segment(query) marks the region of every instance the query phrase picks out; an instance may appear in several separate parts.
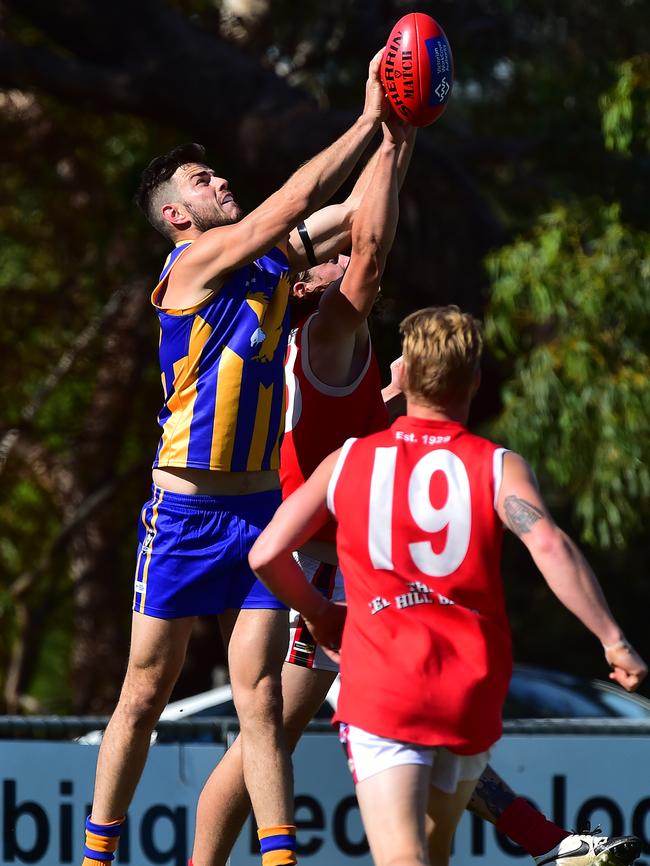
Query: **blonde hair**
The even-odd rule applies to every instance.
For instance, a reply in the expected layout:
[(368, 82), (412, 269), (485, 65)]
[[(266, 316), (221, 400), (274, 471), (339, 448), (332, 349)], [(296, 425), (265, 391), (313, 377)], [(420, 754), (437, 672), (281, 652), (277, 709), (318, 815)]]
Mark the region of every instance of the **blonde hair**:
[(415, 312), (405, 318), (400, 325), (405, 382), (407, 394), (414, 401), (437, 405), (457, 402), (468, 397), (479, 367), (483, 345), (481, 324), (469, 314), (463, 312), (455, 305), (440, 307), (430, 307)]

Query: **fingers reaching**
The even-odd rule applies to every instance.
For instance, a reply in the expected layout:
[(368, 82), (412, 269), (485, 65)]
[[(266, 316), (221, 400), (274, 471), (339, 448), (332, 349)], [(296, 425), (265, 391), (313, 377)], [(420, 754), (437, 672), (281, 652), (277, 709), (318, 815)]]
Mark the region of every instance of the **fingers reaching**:
[(388, 100), (385, 94), (380, 74), (380, 67), (384, 49), (383, 47), (374, 56), (370, 62), (365, 97), (364, 114), (371, 115), (374, 121), (382, 121), (387, 118), (389, 110)]

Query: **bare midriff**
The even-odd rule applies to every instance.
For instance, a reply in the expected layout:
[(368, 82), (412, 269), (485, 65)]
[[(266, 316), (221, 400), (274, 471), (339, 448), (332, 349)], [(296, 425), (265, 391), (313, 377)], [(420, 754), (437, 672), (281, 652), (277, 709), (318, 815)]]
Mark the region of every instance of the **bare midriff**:
[(189, 495), (243, 495), (280, 489), (278, 472), (274, 470), (258, 471), (219, 471), (174, 467), (158, 467), (153, 470), (152, 477), (155, 485), (170, 492)]

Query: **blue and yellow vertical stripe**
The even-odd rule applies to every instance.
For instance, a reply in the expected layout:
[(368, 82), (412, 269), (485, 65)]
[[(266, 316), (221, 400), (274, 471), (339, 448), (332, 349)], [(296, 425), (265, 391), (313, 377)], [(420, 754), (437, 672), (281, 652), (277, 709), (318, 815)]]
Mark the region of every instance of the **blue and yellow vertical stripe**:
[(172, 310), (159, 306), (156, 301), (172, 268), (189, 243), (184, 241), (168, 258), (152, 300), (158, 311), (161, 333), (159, 348), (164, 404), (158, 419), (163, 431), (154, 466), (174, 466), (226, 471), (253, 471), (279, 468), (279, 444), (283, 429), (285, 389), (283, 365), (288, 335), (288, 263), (284, 252), (276, 248), (249, 265), (231, 273), (223, 286), (198, 307), (184, 310)]

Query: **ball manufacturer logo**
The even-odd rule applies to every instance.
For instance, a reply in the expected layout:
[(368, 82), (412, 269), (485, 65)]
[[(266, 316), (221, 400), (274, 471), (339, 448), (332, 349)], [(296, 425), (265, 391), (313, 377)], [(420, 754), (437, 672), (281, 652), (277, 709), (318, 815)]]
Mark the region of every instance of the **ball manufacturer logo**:
[[(407, 119), (412, 113), (411, 108), (406, 104), (405, 100), (415, 101), (414, 77), (413, 72), (413, 53), (409, 50), (402, 50), (403, 33), (399, 30), (386, 47), (384, 65), (384, 81), (387, 94), (397, 112)], [(401, 70), (394, 68), (399, 55)], [(397, 80), (400, 80), (400, 89), (398, 89)]]

